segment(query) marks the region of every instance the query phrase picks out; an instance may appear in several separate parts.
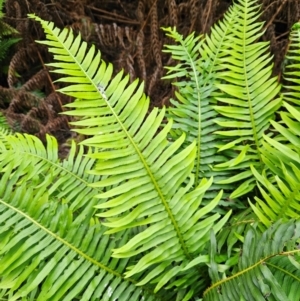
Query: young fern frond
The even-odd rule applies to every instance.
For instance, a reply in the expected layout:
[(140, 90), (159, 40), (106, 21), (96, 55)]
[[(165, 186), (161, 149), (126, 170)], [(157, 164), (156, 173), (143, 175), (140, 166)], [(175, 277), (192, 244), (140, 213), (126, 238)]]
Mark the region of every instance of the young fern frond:
[(53, 137), (47, 136), (47, 144), (45, 148), (40, 140), (34, 136), (17, 134), (8, 136), (0, 141), (0, 260), (0, 295), (11, 301), (28, 298), (39, 301), (52, 300), (117, 300), (161, 300), (159, 295), (155, 296), (150, 290), (135, 285), (139, 279), (126, 279), (123, 275), (129, 263), (128, 259), (111, 258), (112, 250), (125, 243), (129, 239), (130, 231), (123, 231), (113, 236), (103, 234), (107, 229), (99, 224), (98, 219), (93, 217), (95, 210), (93, 206), (99, 201), (93, 197), (101, 190), (87, 186), (90, 182), (97, 181), (101, 177), (86, 174), (85, 170), (90, 169), (96, 160), (83, 156), (83, 147), (81, 146), (74, 159), (76, 148), (74, 142), (71, 148), (69, 157), (62, 162), (58, 161), (58, 153), (57, 142)]
[(262, 35), (261, 29), (263, 24), (257, 21), (259, 14), (258, 7), (256, 1), (244, 0), (239, 0), (231, 7), (235, 21), (224, 50), (228, 55), (219, 59), (219, 63), (220, 72), (216, 72), (216, 76), (221, 83), (216, 83), (216, 85), (224, 94), (216, 97), (216, 101), (225, 105), (218, 104), (213, 108), (224, 117), (218, 118), (215, 122), (224, 129), (214, 132), (228, 138), (228, 143), (219, 146), (219, 151), (228, 150), (233, 150), (239, 154), (227, 162), (219, 164), (215, 167), (215, 171), (228, 170), (235, 170), (236, 175), (218, 183), (224, 184), (240, 181), (244, 181), (236, 190), (232, 192), (231, 197), (236, 198), (252, 190), (255, 185), (250, 166), (253, 165), (260, 170), (264, 167), (261, 156), (261, 151), (263, 139), (263, 135), (269, 127), (269, 120), (274, 119), (274, 114), (281, 105), (281, 100), (277, 95), (281, 89), (277, 82), (277, 78), (271, 78), (272, 71), (271, 56), (267, 52), (269, 43), (265, 42), (256, 42)]
[[(217, 206), (222, 195), (221, 191), (207, 206), (201, 206), (202, 199), (206, 191), (212, 184), (212, 180), (204, 179), (191, 191), (195, 178), (191, 173), (193, 168), (196, 149), (194, 141), (183, 149), (181, 147), (185, 139), (185, 133), (172, 143), (167, 140), (167, 136), (172, 126), (172, 119), (161, 129), (165, 113), (164, 107), (159, 113), (157, 107), (147, 116), (150, 101), (143, 93), (143, 85), (138, 85), (138, 81), (129, 84), (129, 78), (120, 72), (112, 79), (112, 66), (101, 61), (101, 54), (93, 46), (87, 50), (87, 44), (81, 40), (81, 36), (74, 37), (72, 31), (56, 29), (52, 22), (46, 22), (35, 16), (30, 16), (42, 24), (47, 36), (47, 41), (40, 42), (50, 47), (49, 51), (54, 53), (54, 58), (57, 62), (48, 65), (55, 68), (54, 72), (65, 75), (59, 80), (73, 84), (59, 90), (78, 99), (66, 107), (75, 109), (65, 113), (74, 116), (85, 116), (85, 118), (71, 124), (82, 127), (76, 132), (92, 136), (81, 143), (96, 148), (89, 156), (98, 160), (91, 173), (107, 177), (91, 185), (104, 190), (95, 197), (105, 201), (95, 207), (102, 210), (96, 215), (105, 219), (104, 225), (110, 228), (106, 233), (113, 233), (146, 225), (141, 231), (121, 247), (113, 250), (113, 257), (120, 258), (141, 256), (135, 265), (130, 267), (125, 274), (127, 278), (144, 271), (151, 266), (153, 270), (138, 284), (155, 283), (157, 292), (163, 285), (175, 286), (179, 288), (189, 286), (189, 299), (198, 289), (199, 273), (190, 271), (198, 264), (203, 264), (203, 257), (201, 253), (209, 239), (209, 229), (213, 228), (217, 233), (230, 215), (229, 211), (221, 220), (217, 213), (206, 218), (207, 214)], [(180, 275), (180, 281), (175, 281), (176, 275)]]
[(219, 275), (218, 266), (213, 259), (216, 254), (216, 240), (212, 234), (211, 259), (210, 274), (214, 284), (205, 291), (203, 301), (253, 300), (254, 301), (262, 301), (268, 299), (273, 300), (300, 301), (299, 289), (300, 281), (300, 252), (298, 245), (300, 234), (300, 222), (292, 220), (287, 223), (278, 222), (261, 234), (257, 228), (251, 227), (246, 233), (242, 251), (237, 268), (233, 270), (232, 276), (228, 277)]

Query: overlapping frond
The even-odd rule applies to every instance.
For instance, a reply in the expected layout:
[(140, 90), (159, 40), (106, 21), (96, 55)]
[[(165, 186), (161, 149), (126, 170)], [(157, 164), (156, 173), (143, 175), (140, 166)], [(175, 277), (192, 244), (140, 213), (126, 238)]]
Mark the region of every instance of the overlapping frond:
[(124, 278), (123, 274), (128, 264), (128, 259), (111, 258), (112, 250), (128, 240), (129, 231), (121, 232), (115, 235), (104, 235), (106, 228), (99, 224), (99, 220), (93, 217), (95, 210), (93, 206), (97, 200), (93, 197), (101, 190), (87, 186), (89, 183), (101, 178), (98, 176), (85, 174), (86, 169), (90, 169), (96, 160), (83, 156), (83, 146), (80, 147), (75, 157), (76, 148), (74, 142), (71, 148), (69, 157), (62, 162), (58, 161), (58, 150), (55, 138), (48, 136), (46, 148), (35, 136), (17, 134), (6, 136), (7, 144), (0, 140), (0, 296), (11, 301), (26, 298), (39, 301), (54, 300), (160, 300), (159, 296), (155, 297), (150, 291), (136, 286), (136, 281)]
[(274, 224), (267, 230), (261, 234), (257, 228), (252, 227), (246, 232), (244, 244), (239, 261), (238, 268), (233, 270), (233, 275), (227, 278), (219, 274), (217, 265), (214, 260), (214, 256), (216, 256), (216, 240), (212, 234), (211, 260), (210, 273), (213, 283), (211, 287), (205, 291), (203, 301), (223, 301), (234, 300), (232, 301), (245, 300), (262, 301), (267, 299), (277, 301), (300, 301), (299, 289), (300, 281), (300, 251), (298, 246), (300, 235), (300, 221), (291, 220), (287, 224), (280, 221)]
[(224, 50), (228, 55), (221, 57), (219, 67), (220, 69), (216, 76), (222, 82), (215, 85), (224, 93), (216, 98), (219, 103), (214, 107), (217, 112), (223, 116), (214, 121), (223, 128), (215, 133), (228, 138), (227, 143), (219, 145), (219, 151), (229, 150), (233, 150), (236, 155), (230, 160), (215, 167), (216, 171), (226, 169), (235, 170), (235, 175), (219, 183), (225, 184), (240, 181), (244, 181), (231, 195), (232, 198), (240, 196), (252, 190), (255, 185), (249, 165), (255, 165), (260, 171), (263, 167), (260, 150), (262, 146), (263, 135), (269, 127), (269, 120), (274, 118), (274, 114), (281, 104), (281, 100), (277, 95), (280, 90), (280, 86), (275, 77), (271, 77), (272, 71), (271, 57), (268, 50), (269, 42), (256, 42), (262, 35), (261, 29), (263, 24), (257, 21), (259, 17), (259, 7), (254, 0), (239, 0), (230, 8), (235, 16), (235, 21), (230, 34)]
[[(189, 284), (195, 284), (200, 275), (187, 270), (204, 261), (200, 254), (209, 238), (209, 229), (219, 230), (229, 217), (230, 212), (221, 219), (219, 213), (206, 218), (206, 214), (217, 205), (221, 197), (222, 191), (206, 206), (200, 206), (205, 191), (212, 185), (212, 180), (203, 179), (193, 191), (194, 176), (190, 174), (193, 168), (196, 149), (194, 141), (182, 150), (181, 147), (185, 139), (185, 133), (172, 143), (167, 140), (167, 136), (172, 126), (172, 119), (162, 129), (161, 125), (165, 115), (165, 108), (160, 111), (156, 108), (147, 116), (149, 100), (143, 93), (143, 85), (139, 85), (137, 80), (129, 85), (129, 78), (120, 72), (112, 79), (112, 66), (102, 61), (100, 52), (95, 50), (93, 45), (89, 50), (86, 43), (82, 41), (80, 36), (74, 37), (72, 31), (56, 29), (51, 22), (43, 21), (37, 17), (32, 16), (42, 24), (47, 36), (47, 41), (39, 42), (49, 46), (49, 50), (58, 62), (49, 65), (55, 68), (54, 72), (65, 74), (60, 80), (71, 84), (60, 91), (76, 98), (76, 101), (66, 106), (75, 109), (66, 113), (75, 116), (84, 116), (84, 119), (71, 123), (82, 128), (75, 131), (92, 137), (85, 140), (83, 144), (98, 148), (89, 156), (98, 160), (91, 173), (107, 177), (91, 185), (103, 189), (103, 193), (98, 193), (97, 198), (105, 201), (96, 206), (100, 210), (98, 216), (106, 220), (102, 223), (111, 229), (106, 233), (113, 233), (146, 225), (147, 227), (121, 247), (114, 250), (113, 256), (120, 258), (142, 255), (140, 260), (126, 272), (127, 278), (142, 272), (151, 266), (153, 270), (140, 284), (150, 282), (157, 283), (156, 291), (180, 274), (181, 280), (170, 282), (169, 286), (185, 287)], [(191, 289), (186, 295), (191, 297), (195, 288)], [(192, 264), (186, 265), (192, 260)]]
[[(231, 11), (225, 14), (224, 19), (212, 27), (210, 35), (205, 37), (190, 35), (184, 39), (175, 29), (165, 28), (166, 34), (175, 41), (176, 45), (166, 45), (164, 52), (171, 53), (173, 59), (179, 62), (173, 67), (165, 67), (168, 71), (164, 79), (176, 79), (173, 83), (178, 89), (175, 93), (177, 100), (171, 99), (172, 106), (169, 110), (169, 116), (174, 119), (172, 131), (172, 136), (177, 138), (182, 132), (188, 133), (186, 142), (196, 141), (197, 152), (193, 171), (195, 175), (195, 184), (199, 183), (203, 177), (214, 177), (214, 182), (210, 189), (211, 192), (206, 194), (208, 198), (215, 195), (221, 189), (226, 189), (233, 190), (235, 186), (228, 184), (224, 185), (216, 184), (219, 181), (226, 179), (231, 175), (230, 171), (226, 170), (215, 172), (211, 166), (228, 161), (227, 153), (217, 154), (218, 146), (221, 142), (221, 136), (213, 134), (222, 127), (214, 122), (218, 115), (217, 111), (212, 107), (218, 103), (213, 96), (217, 91), (215, 74), (220, 68), (220, 58), (227, 56), (227, 45), (231, 30), (234, 24), (234, 12)], [(221, 202), (227, 207), (230, 203)]]

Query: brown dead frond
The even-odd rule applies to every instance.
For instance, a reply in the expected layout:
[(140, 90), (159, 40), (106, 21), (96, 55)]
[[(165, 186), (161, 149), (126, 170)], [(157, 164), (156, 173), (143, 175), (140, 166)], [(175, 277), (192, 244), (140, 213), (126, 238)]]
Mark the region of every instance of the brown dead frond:
[(176, 26), (176, 28), (178, 24), (177, 9), (176, 1), (174, 0), (168, 0), (169, 17), (169, 23), (172, 27)]
[(26, 46), (26, 48), (22, 47), (15, 53), (11, 60), (9, 65), (7, 81), (10, 88), (13, 88), (15, 84), (19, 82), (20, 77), (19, 73), (21, 75), (24, 70), (27, 74), (31, 74), (32, 70), (31, 66), (38, 62), (38, 56), (36, 55), (37, 49), (37, 44), (33, 43), (32, 43)]
[(9, 106), (13, 98), (16, 96), (17, 92), (13, 89), (11, 89), (0, 86), (0, 109), (7, 109)]
[(144, 56), (144, 50), (143, 46), (144, 38), (144, 33), (141, 31), (139, 31), (137, 35), (136, 42), (136, 58), (138, 63), (139, 71), (140, 69), (140, 73), (139, 75), (142, 80), (146, 82), (147, 76), (146, 66)]
[(155, 1), (152, 9), (151, 12), (151, 23), (150, 28), (151, 34), (150, 36), (151, 40), (151, 44), (152, 52), (154, 56), (155, 61), (157, 66), (162, 66), (161, 49), (161, 48), (158, 30), (159, 30), (158, 22), (157, 7), (156, 3)]

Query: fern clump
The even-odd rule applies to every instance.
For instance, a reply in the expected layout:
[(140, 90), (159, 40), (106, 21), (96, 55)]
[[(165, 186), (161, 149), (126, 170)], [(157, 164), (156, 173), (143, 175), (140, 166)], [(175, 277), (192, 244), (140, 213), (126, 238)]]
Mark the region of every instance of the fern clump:
[[(171, 108), (155, 108), (149, 113), (149, 99), (144, 93), (144, 85), (137, 80), (130, 82), (129, 77), (122, 71), (113, 76), (113, 67), (102, 60), (100, 51), (85, 42), (71, 30), (56, 28), (52, 22), (45, 21), (34, 15), (28, 16), (41, 24), (46, 34), (46, 40), (38, 42), (47, 46), (54, 59), (48, 66), (62, 77), (57, 81), (65, 84), (59, 91), (76, 99), (67, 105), (64, 114), (77, 117), (71, 124), (74, 131), (86, 137), (78, 146), (73, 141), (69, 156), (63, 160), (58, 157), (57, 141), (49, 135), (45, 146), (34, 136), (9, 133), (5, 131), (0, 136), (0, 298), (7, 300), (154, 300), (212, 300), (300, 300), (297, 290), (299, 286), (300, 260), (299, 187), (298, 132), (300, 120), (297, 102), (297, 72), (300, 49), (297, 38), (299, 27), (295, 26), (291, 34), (292, 45), (284, 74), (285, 82), (283, 88), (271, 74), (272, 66), (267, 42), (260, 42), (262, 23), (258, 21), (261, 7), (253, 0), (241, 0), (233, 4), (222, 20), (212, 28), (210, 35), (198, 37), (192, 34), (184, 38), (173, 29), (164, 29), (177, 44), (166, 46), (166, 50), (179, 64), (168, 68), (166, 78), (174, 80), (177, 91)], [(276, 112), (282, 119), (276, 119)]]

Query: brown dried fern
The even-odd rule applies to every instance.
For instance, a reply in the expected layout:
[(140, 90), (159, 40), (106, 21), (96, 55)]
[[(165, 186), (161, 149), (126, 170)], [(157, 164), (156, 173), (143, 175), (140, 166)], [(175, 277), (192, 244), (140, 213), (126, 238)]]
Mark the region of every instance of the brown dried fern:
[(174, 0), (168, 0), (169, 17), (169, 23), (173, 28), (174, 26), (177, 27), (178, 25), (177, 8), (176, 1)]
[(151, 47), (154, 58), (157, 66), (162, 66), (161, 48), (158, 31), (159, 30), (158, 21), (157, 9), (157, 5), (156, 1), (154, 1), (151, 12), (150, 13), (150, 17), (151, 21), (150, 25), (150, 29), (151, 35), (150, 33), (151, 43)]

